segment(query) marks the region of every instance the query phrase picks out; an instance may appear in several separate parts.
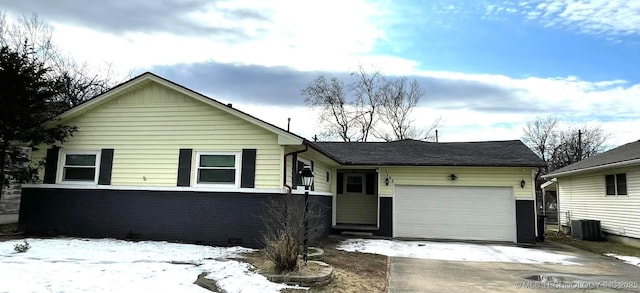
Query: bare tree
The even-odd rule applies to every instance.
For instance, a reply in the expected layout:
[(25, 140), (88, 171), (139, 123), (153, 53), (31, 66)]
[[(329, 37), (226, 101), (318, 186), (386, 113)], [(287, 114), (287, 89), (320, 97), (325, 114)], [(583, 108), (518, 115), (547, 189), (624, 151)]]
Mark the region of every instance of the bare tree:
[[(36, 88), (36, 83), (29, 85), (19, 84), (26, 79), (12, 80), (9, 76), (15, 76), (7, 73), (3, 80), (8, 86), (3, 87), (2, 104), (3, 115), (1, 124), (3, 129), (0, 139), (0, 164), (2, 168), (0, 174), (0, 182), (3, 186), (12, 182), (21, 183), (34, 180), (35, 171), (28, 163), (23, 148), (27, 146), (35, 149), (39, 143), (48, 144), (63, 140), (73, 132), (76, 128), (68, 126), (46, 129), (41, 126), (43, 122), (70, 108), (80, 104), (112, 87), (115, 83), (111, 77), (111, 67), (107, 66), (106, 70), (95, 68), (86, 63), (80, 63), (65, 54), (52, 42), (53, 28), (35, 16), (29, 17), (24, 16), (11, 23), (4, 13), (0, 13), (0, 47), (3, 51), (3, 72), (15, 67), (31, 68), (34, 72), (31, 79), (47, 85)], [(21, 69), (20, 73), (27, 76), (28, 70)], [(23, 92), (17, 92), (22, 87)]]
[(343, 141), (347, 142), (351, 141), (353, 135), (353, 128), (355, 120), (349, 105), (347, 104), (346, 95), (343, 82), (334, 77), (329, 80), (323, 75), (320, 75), (301, 92), (305, 98), (305, 103), (312, 108), (319, 108), (321, 112), (320, 115), (320, 120), (325, 129), (323, 136), (331, 136), (336, 133)]
[(352, 85), (355, 98), (353, 103), (355, 124), (358, 130), (358, 141), (367, 141), (377, 121), (378, 109), (382, 102), (382, 96), (383, 90), (387, 81), (380, 71), (374, 70), (368, 73), (361, 64), (357, 72), (352, 73), (357, 79)]
[(438, 126), (440, 119), (436, 120), (430, 127), (419, 129), (414, 126), (414, 121), (411, 117), (412, 111), (417, 105), (424, 92), (415, 80), (410, 82), (406, 77), (392, 78), (385, 77), (380, 71), (367, 72), (361, 65), (358, 70), (350, 75), (356, 79), (346, 87), (343, 82), (334, 77), (329, 80), (322, 74), (301, 91), (306, 103), (309, 107), (320, 110), (320, 121), (324, 129), (320, 136), (326, 139), (337, 137), (346, 142), (356, 141), (365, 142), (373, 137), (390, 141), (410, 138), (424, 140), (432, 139), (431, 132)]
[(522, 139), (547, 165), (546, 170), (541, 170), (540, 175), (566, 166), (602, 152), (606, 146), (605, 144), (610, 135), (604, 132), (601, 127), (584, 125), (578, 126), (562, 122), (558, 117), (540, 117), (532, 121), (527, 122)]
[(379, 127), (376, 136), (388, 141), (408, 139), (431, 140), (431, 133), (439, 124), (441, 120), (439, 117), (430, 127), (423, 129), (418, 129), (414, 124), (414, 119), (410, 118), (413, 110), (417, 105), (424, 92), (416, 81), (409, 82), (405, 76), (394, 80), (388, 80), (382, 90), (382, 103), (379, 109), (379, 117), (382, 122), (392, 130), (388, 133), (383, 127)]
[(580, 127), (572, 126), (559, 132), (557, 141), (553, 154), (548, 163), (549, 171), (555, 170), (577, 162), (584, 159), (600, 153), (605, 150), (605, 141), (611, 136), (603, 131), (599, 126), (591, 127), (584, 125)]
[(528, 121), (526, 125), (523, 129), (524, 133), (522, 137), (523, 142), (528, 145), (530, 149), (540, 157), (545, 162), (549, 162), (550, 159), (555, 156), (556, 148), (558, 144), (558, 130), (559, 118), (550, 116), (545, 118), (537, 118), (536, 120)]
[(93, 66), (86, 62), (80, 62), (62, 52), (53, 42), (53, 28), (35, 15), (29, 17), (23, 16), (13, 23), (9, 23), (4, 12), (0, 17), (0, 45), (5, 46), (19, 53), (30, 54), (45, 64), (50, 70), (49, 74), (53, 78), (59, 78), (64, 82), (56, 98), (60, 102), (58, 111), (63, 111), (80, 104), (107, 90), (115, 85), (111, 65), (99, 66)]

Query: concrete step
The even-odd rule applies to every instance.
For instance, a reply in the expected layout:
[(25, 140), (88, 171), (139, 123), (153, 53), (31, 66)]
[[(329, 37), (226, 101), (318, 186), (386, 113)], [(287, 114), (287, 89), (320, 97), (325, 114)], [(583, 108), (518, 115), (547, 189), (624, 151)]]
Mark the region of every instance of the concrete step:
[(342, 234), (340, 235), (345, 236), (361, 236), (359, 237), (373, 236), (373, 233), (371, 232), (353, 231), (344, 231), (340, 233)]

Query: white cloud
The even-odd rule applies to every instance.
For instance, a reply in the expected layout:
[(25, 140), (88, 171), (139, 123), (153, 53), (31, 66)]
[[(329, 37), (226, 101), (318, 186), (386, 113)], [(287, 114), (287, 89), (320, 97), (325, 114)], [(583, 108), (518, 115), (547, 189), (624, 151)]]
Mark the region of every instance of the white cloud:
[[(147, 68), (153, 65), (200, 62), (210, 60), (226, 63), (252, 64), (266, 66), (287, 66), (305, 71), (318, 70), (341, 71), (352, 69), (359, 64), (375, 64), (397, 73), (415, 66), (415, 62), (395, 57), (370, 55), (378, 39), (384, 38), (384, 33), (375, 23), (375, 19), (384, 13), (375, 5), (364, 0), (348, 1), (329, 0), (325, 1), (287, 1), (261, 2), (242, 0), (230, 2), (220, 2), (187, 14), (191, 21), (196, 21), (206, 26), (237, 31), (241, 28), (245, 36), (233, 41), (218, 38), (212, 34), (195, 35), (166, 31), (128, 31), (116, 35), (113, 31), (99, 30), (58, 19), (52, 21), (54, 28), (54, 40), (62, 49), (83, 60), (102, 60), (124, 67)], [(224, 11), (240, 11), (245, 10), (259, 11), (267, 20), (253, 18), (233, 19), (223, 15)]]
[[(506, 7), (503, 10), (497, 9), (493, 5), (489, 5), (486, 10), (488, 14), (500, 11), (504, 11), (514, 13), (518, 12), (524, 15), (531, 20), (539, 21), (544, 25), (550, 27), (562, 27), (568, 29), (574, 29), (586, 34), (627, 35), (636, 35), (640, 34), (640, 1), (634, 0), (541, 0), (537, 1), (524, 2), (517, 5), (506, 3), (501, 4)], [(518, 9), (514, 9), (518, 5)]]

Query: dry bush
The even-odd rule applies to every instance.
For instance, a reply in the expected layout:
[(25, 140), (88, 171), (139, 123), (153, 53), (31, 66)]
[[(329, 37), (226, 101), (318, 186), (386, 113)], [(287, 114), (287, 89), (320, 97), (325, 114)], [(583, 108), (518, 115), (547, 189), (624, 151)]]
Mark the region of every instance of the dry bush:
[(315, 232), (322, 228), (320, 221), (322, 215), (320, 210), (309, 209), (308, 217), (309, 227), (307, 235), (305, 233), (304, 213), (305, 209), (304, 195), (294, 195), (289, 193), (283, 196), (270, 198), (266, 204), (262, 218), (265, 228), (262, 234), (266, 257), (275, 264), (275, 268), (276, 272), (291, 272), (297, 270), (298, 256), (302, 251), (303, 240), (306, 235), (311, 239)]

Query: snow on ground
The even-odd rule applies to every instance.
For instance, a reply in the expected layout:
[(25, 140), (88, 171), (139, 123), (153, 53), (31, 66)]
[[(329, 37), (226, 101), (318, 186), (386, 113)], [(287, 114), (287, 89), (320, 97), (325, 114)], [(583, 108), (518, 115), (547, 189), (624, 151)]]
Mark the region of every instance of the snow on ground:
[(616, 258), (625, 262), (626, 263), (640, 267), (640, 258), (638, 257), (630, 256), (626, 256), (609, 253), (604, 255)]
[(208, 272), (206, 278), (216, 280), (219, 286), (228, 292), (279, 292), (285, 285), (271, 283), (264, 277), (250, 270), (251, 266), (245, 263), (227, 259), (252, 250), (247, 248), (237, 247), (226, 248), (152, 241), (132, 242), (110, 239), (92, 239), (59, 238), (55, 239), (26, 239), (31, 247), (26, 253), (16, 253), (14, 247), (20, 240), (0, 242), (0, 292), (192, 292), (211, 292), (193, 283), (201, 272)]
[(365, 239), (349, 239), (341, 243), (338, 247), (338, 249), (350, 252), (359, 252), (379, 254), (395, 257), (404, 257), (426, 259), (432, 259), (456, 261), (501, 262), (526, 263), (548, 263), (570, 265), (579, 265), (571, 260), (576, 257), (533, 248), (527, 248), (511, 246), (444, 242), (408, 241), (383, 240)]

